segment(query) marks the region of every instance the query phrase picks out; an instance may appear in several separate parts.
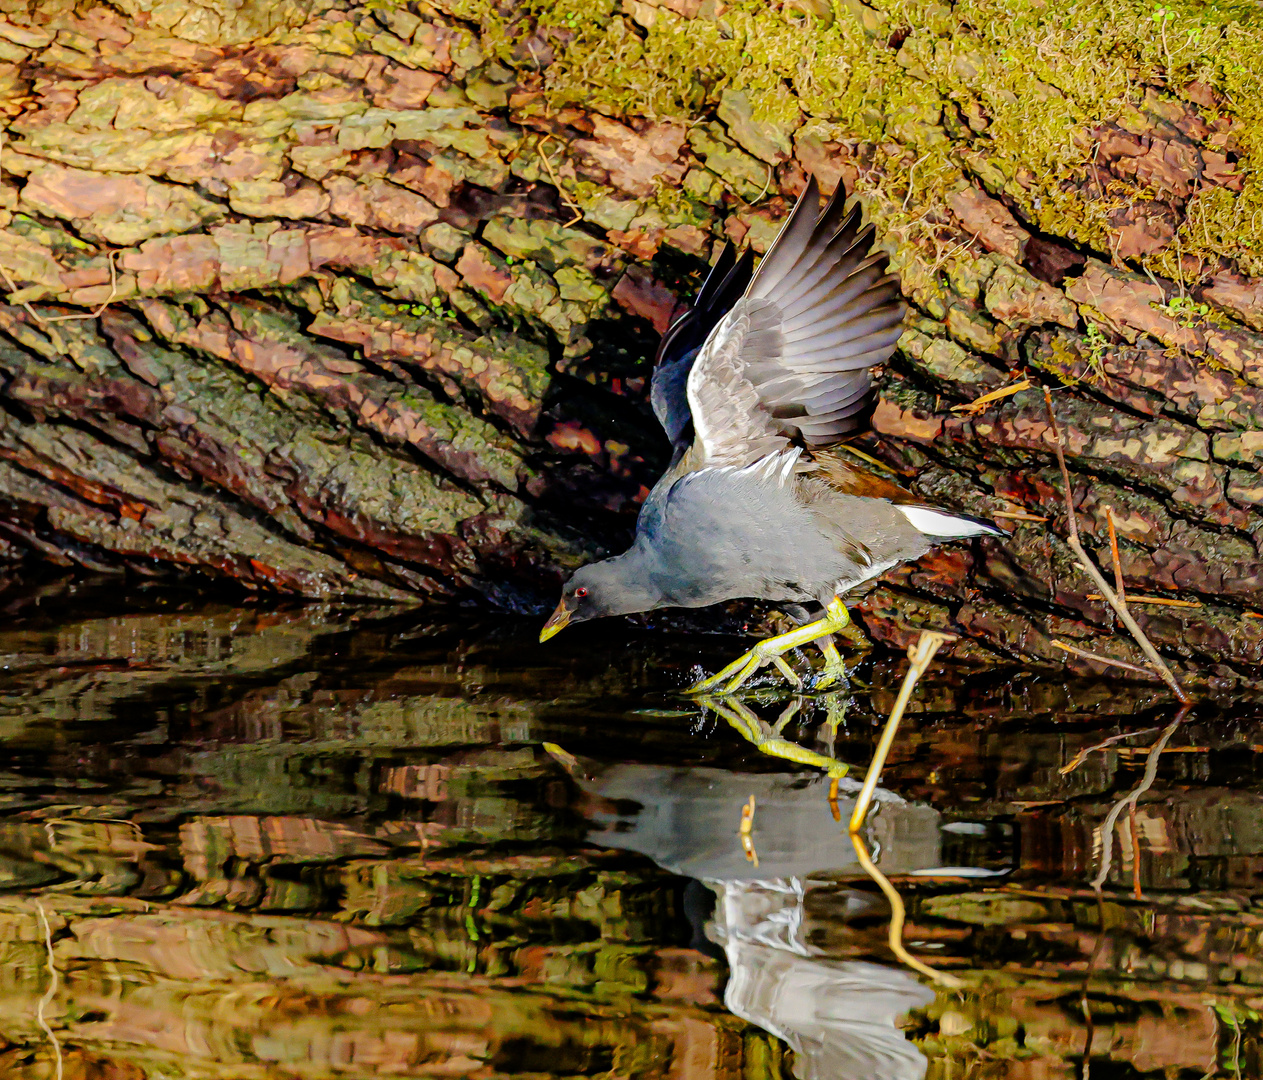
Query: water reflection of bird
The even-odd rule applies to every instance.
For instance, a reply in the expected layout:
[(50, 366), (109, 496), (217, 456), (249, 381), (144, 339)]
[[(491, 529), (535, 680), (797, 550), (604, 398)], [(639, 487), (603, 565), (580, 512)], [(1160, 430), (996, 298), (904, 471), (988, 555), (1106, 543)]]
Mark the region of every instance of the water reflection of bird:
[[(934, 994), (904, 970), (863, 962), (830, 960), (818, 941), (830, 925), (808, 914), (805, 902), (819, 874), (862, 874), (845, 829), (834, 821), (826, 796), (828, 777), (741, 774), (710, 768), (585, 763), (585, 774), (574, 777), (589, 798), (586, 812), (594, 827), (588, 837), (598, 844), (644, 853), (665, 869), (696, 879), (716, 894), (712, 911), (702, 914), (694, 897), (691, 918), (705, 921), (705, 937), (723, 949), (730, 971), (724, 1002), (733, 1013), (777, 1035), (795, 1051), (794, 1074), (801, 1080), (922, 1080), (927, 1062), (897, 1026), (903, 1014), (932, 1002)], [(879, 790), (872, 827), (887, 872), (922, 872), (941, 867), (942, 836), (938, 811)], [(886, 904), (873, 894), (830, 885), (830, 917), (884, 916)], [(747, 859), (736, 832), (737, 808), (755, 794), (757, 866)], [(858, 784), (844, 779), (838, 806), (844, 821)]]
[(723, 946), (731, 973), (725, 990), (725, 1006), (736, 1015), (782, 1038), (794, 1051), (793, 1073), (800, 1080), (922, 1080), (928, 1065), (921, 1051), (907, 1041), (898, 1025), (907, 1012), (933, 1002), (935, 994), (904, 970), (860, 961), (830, 961), (802, 939), (804, 887), (797, 879), (754, 883), (725, 883), (720, 887), (715, 913), (708, 927), (709, 936)]
[(829, 448), (857, 426), (870, 397), (869, 368), (889, 358), (899, 337), (903, 307), (884, 253), (869, 253), (874, 229), (861, 227), (858, 206), (847, 213), (841, 184), (821, 214), (814, 177), (770, 250), (753, 273), (749, 253), (738, 261), (727, 248), (709, 276), (693, 309), (664, 335), (654, 375), (651, 403), (674, 447), (673, 461), (642, 507), (634, 543), (625, 554), (583, 567), (566, 582), (561, 601), (540, 635), (544, 641), (570, 622), (666, 607), (701, 607), (744, 596), (785, 603), (807, 625), (766, 640), (694, 689), (732, 691), (768, 661), (795, 683), (799, 681), (782, 656), (792, 648), (817, 640), (827, 660), (821, 684), (840, 680), (843, 666), (830, 636), (850, 621), (840, 596), (897, 564), (921, 557), (937, 541), (999, 532), (984, 522), (918, 502), (909, 492)]
[[(596, 842), (643, 853), (668, 870), (686, 877), (720, 881), (759, 880), (805, 875), (817, 871), (834, 871), (858, 875), (863, 873), (846, 830), (834, 820), (827, 796), (830, 780), (823, 775), (745, 774), (714, 768), (619, 763), (592, 767), (592, 778), (577, 780), (585, 791), (606, 800), (590, 808), (587, 815), (594, 826), (604, 826), (589, 837)], [(875, 800), (882, 811), (871, 820), (883, 847), (882, 865), (890, 873), (903, 873), (940, 865), (940, 814), (930, 806), (905, 802), (898, 795), (878, 789)], [(757, 816), (757, 866), (747, 859), (737, 838), (738, 809), (753, 794)], [(837, 803), (843, 822), (848, 818), (859, 783), (842, 777)]]

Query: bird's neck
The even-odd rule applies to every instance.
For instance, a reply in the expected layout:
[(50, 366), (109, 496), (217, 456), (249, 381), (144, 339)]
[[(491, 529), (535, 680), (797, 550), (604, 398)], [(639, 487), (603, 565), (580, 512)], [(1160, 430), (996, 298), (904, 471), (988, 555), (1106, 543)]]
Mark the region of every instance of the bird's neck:
[(603, 564), (618, 581), (620, 586), (608, 614), (615, 615), (630, 614), (651, 610), (665, 604), (662, 593), (656, 583), (657, 561), (639, 544), (634, 544), (628, 551), (621, 555), (605, 560)]

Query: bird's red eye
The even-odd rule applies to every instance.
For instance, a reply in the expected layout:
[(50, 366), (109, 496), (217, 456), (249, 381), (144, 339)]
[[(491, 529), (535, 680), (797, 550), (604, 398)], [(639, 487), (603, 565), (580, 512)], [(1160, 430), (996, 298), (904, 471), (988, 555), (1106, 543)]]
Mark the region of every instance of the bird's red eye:
[(585, 598), (588, 594), (588, 590), (584, 587), (578, 587), (574, 594), (576, 598)]

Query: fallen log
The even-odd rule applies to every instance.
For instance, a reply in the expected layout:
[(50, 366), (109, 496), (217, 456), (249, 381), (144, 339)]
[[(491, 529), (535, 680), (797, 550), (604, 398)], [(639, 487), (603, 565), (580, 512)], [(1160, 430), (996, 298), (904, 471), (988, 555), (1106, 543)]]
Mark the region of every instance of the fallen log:
[(1114, 513), (1126, 588), (1183, 605), (1136, 605), (1135, 618), (1182, 675), (1227, 682), (1253, 677), (1263, 657), (1258, 507), (1263, 500), (1263, 196), (1258, 72), (1240, 58), (1261, 53), (1263, 33), (1213, 5), (1193, 9), (1085, 8), (1072, 28), (1044, 4), (795, 2), (744, 7), (691, 0), (516, 6), (464, 0), (394, 6), (150, 3), (91, 8), (41, 0), (0, 20), (0, 103), (8, 122), (0, 164), (0, 260), (9, 302), (0, 307), (0, 558), (142, 573), (197, 572), (296, 595), (486, 600), (519, 611), (544, 606), (565, 569), (623, 542), (666, 451), (646, 404), (655, 341), (723, 238), (765, 249), (808, 173), (854, 186), (900, 271), (912, 312), (897, 356), (882, 374), (871, 434), (855, 444), (933, 500), (1005, 523), (1009, 538), (947, 548), (889, 576), (857, 606), (869, 635), (903, 647), (924, 627), (957, 634), (956, 656), (1101, 669), (1055, 643), (1143, 664), (1065, 545), (1064, 499), (1040, 386), (1052, 385), (1084, 544), (1108, 558), (1107, 512)]

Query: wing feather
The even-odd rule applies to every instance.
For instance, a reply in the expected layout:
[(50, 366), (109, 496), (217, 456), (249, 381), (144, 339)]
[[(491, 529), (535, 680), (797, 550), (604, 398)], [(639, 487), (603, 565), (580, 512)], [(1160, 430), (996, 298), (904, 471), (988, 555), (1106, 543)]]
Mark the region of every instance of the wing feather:
[(713, 326), (688, 374), (686, 394), (696, 436), (689, 460), (693, 468), (746, 465), (789, 448), (797, 440), (814, 449), (831, 444), (858, 425), (870, 394), (869, 368), (889, 358), (899, 337), (904, 307), (885, 252), (870, 252), (875, 228), (862, 225), (858, 205), (848, 210), (841, 185), (821, 211), (817, 182), (813, 176), (772, 246), (754, 272), (745, 293)]
[(725, 245), (708, 274), (691, 309), (676, 319), (662, 337), (655, 362), (651, 385), (651, 406), (673, 447), (680, 452), (687, 447), (690, 435), (690, 412), (686, 392), (686, 380), (700, 348), (717, 323), (746, 290), (752, 275), (753, 257), (749, 250), (739, 257), (731, 243)]

